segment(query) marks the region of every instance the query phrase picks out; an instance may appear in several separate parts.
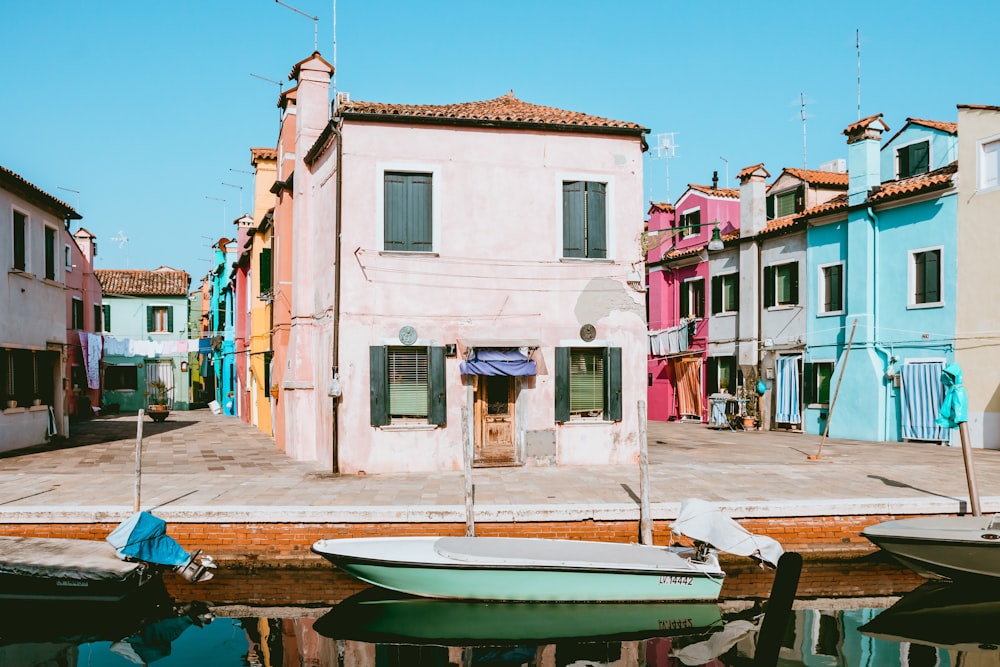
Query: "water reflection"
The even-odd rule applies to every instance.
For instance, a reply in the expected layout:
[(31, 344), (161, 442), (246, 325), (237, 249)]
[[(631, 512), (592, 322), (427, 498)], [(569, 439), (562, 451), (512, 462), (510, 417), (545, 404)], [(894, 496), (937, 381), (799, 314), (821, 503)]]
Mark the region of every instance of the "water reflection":
[[(689, 664), (737, 664), (758, 652), (760, 603), (769, 590), (772, 575), (731, 570), (724, 590), (741, 592), (716, 604), (639, 605), (640, 609), (620, 609), (618, 605), (595, 605), (596, 609), (553, 609), (542, 604), (542, 614), (516, 609), (488, 609), (477, 603), (395, 602), (376, 591), (365, 592), (348, 578), (329, 570), (236, 572), (226, 569), (211, 584), (195, 587), (168, 579), (167, 589), (121, 606), (6, 607), (0, 629), (0, 665), (63, 665), (124, 666), (133, 664), (178, 665), (330, 665), (341, 667), (528, 665), (535, 667), (678, 667)], [(988, 590), (927, 585), (907, 571), (873, 559), (851, 563), (806, 563), (794, 608), (778, 635), (778, 665), (885, 666), (1000, 664), (1000, 595)], [(208, 597), (203, 606), (191, 601)]]

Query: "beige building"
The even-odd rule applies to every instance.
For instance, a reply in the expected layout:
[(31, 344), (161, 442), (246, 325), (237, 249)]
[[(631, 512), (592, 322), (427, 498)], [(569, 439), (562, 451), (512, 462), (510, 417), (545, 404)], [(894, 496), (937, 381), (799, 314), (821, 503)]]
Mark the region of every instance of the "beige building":
[(271, 340), (273, 291), (272, 252), (273, 213), (274, 195), (269, 191), (276, 178), (276, 150), (272, 148), (251, 148), (251, 164), (255, 170), (253, 225), (248, 238), (248, 247), (251, 279), (248, 287), (250, 300), (249, 362), (251, 382), (250, 421), (263, 432), (273, 435), (273, 399), (270, 393), (270, 368), (272, 356)]

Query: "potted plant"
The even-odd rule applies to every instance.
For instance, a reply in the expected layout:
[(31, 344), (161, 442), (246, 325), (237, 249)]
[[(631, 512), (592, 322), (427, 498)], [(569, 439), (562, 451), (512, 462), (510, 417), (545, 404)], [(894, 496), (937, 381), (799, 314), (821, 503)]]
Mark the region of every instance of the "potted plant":
[(743, 422), (743, 426), (746, 431), (756, 427), (759, 416), (759, 405), (760, 395), (757, 389), (757, 377), (753, 374), (747, 374), (744, 379), (744, 384), (739, 388), (737, 397), (741, 402)]
[(152, 380), (148, 382), (149, 391), (145, 394), (148, 396), (148, 406), (147, 410), (149, 415), (153, 421), (158, 423), (163, 421), (168, 417), (169, 412), (168, 400), (170, 389), (163, 380)]

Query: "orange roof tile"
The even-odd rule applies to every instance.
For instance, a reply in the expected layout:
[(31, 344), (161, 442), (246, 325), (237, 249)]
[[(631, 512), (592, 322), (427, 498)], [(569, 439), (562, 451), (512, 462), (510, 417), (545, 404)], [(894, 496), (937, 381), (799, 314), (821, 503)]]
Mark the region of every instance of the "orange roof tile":
[(836, 196), (820, 205), (807, 209), (800, 214), (802, 218), (817, 216), (838, 211), (842, 209), (846, 211), (848, 203), (848, 195), (845, 193)]
[(651, 200), (650, 205), (649, 213), (656, 211), (667, 212), (671, 212), (675, 210), (674, 206), (672, 204), (663, 202), (652, 202)]
[(1000, 106), (988, 105), (966, 104), (958, 104), (956, 108), (963, 109), (983, 110), (992, 111), (1000, 111)]
[(953, 176), (957, 171), (958, 165), (956, 161), (947, 166), (924, 174), (888, 182), (872, 189), (869, 198), (869, 202), (882, 202), (916, 194), (945, 188), (953, 185)]
[(190, 284), (190, 277), (187, 272), (164, 267), (155, 271), (143, 270), (118, 270), (96, 269), (94, 272), (100, 283), (105, 294), (163, 296), (186, 295)]
[(796, 168), (786, 168), (782, 171), (791, 175), (811, 185), (818, 185), (839, 188), (847, 188), (849, 180), (848, 173)]
[(511, 92), (500, 97), (489, 100), (440, 105), (411, 105), (356, 101), (346, 102), (340, 107), (339, 114), (347, 118), (362, 118), (382, 120), (420, 119), (441, 122), (472, 122), (492, 125), (521, 124), (578, 129), (626, 131), (639, 134), (648, 133), (648, 129), (631, 122), (618, 121), (557, 108), (532, 104), (519, 99)]
[(769, 220), (761, 233), (767, 233), (789, 228), (793, 227), (800, 217), (799, 215), (791, 215)]
[(741, 181), (745, 178), (748, 177), (758, 170), (762, 170), (764, 178), (770, 177), (770, 175), (764, 167), (764, 163), (759, 163), (757, 164), (748, 166), (743, 168), (737, 175), (737, 179)]
[(251, 166), (255, 165), (258, 160), (277, 160), (277, 152), (276, 148), (260, 147), (250, 148), (251, 152)]
[(850, 135), (860, 130), (869, 128), (877, 122), (881, 125), (883, 131), (889, 131), (889, 127), (885, 122), (881, 120), (883, 114), (879, 113), (859, 120), (849, 125), (843, 132), (844, 135)]
[(68, 219), (79, 220), (83, 218), (70, 205), (44, 191), (28, 181), (18, 174), (0, 165), (0, 187), (42, 208), (53, 215)]
[(688, 188), (710, 196), (715, 196), (724, 198), (739, 199), (739, 190), (735, 188), (713, 188), (709, 186), (693, 184), (688, 184)]
[(929, 120), (914, 118), (907, 118), (905, 123), (919, 125), (943, 131), (952, 134), (957, 134), (957, 123), (944, 121)]

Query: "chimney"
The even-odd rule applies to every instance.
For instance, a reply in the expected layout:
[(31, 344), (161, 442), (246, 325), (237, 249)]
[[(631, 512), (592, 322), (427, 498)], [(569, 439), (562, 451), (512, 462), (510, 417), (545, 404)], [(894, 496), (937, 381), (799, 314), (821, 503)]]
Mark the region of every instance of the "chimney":
[(718, 187), (718, 171), (713, 171), (712, 184), (712, 189), (717, 191)]
[(864, 203), (870, 190), (881, 183), (880, 164), (880, 144), (882, 133), (890, 129), (881, 119), (883, 114), (877, 114), (860, 120), (848, 126), (842, 133), (847, 136), (848, 150), (847, 164), (849, 177), (848, 202), (850, 206)]
[(296, 152), (304, 156), (326, 126), (330, 117), (330, 83), (333, 73), (333, 67), (321, 57), (318, 52), (314, 52), (310, 57), (294, 65), (289, 77), (297, 82), (296, 112), (297, 116), (296, 125), (297, 136), (296, 145)]
[(762, 163), (743, 168), (737, 176), (740, 183), (740, 238), (752, 237), (763, 231), (767, 223), (766, 214), (766, 179), (771, 176), (764, 167)]

